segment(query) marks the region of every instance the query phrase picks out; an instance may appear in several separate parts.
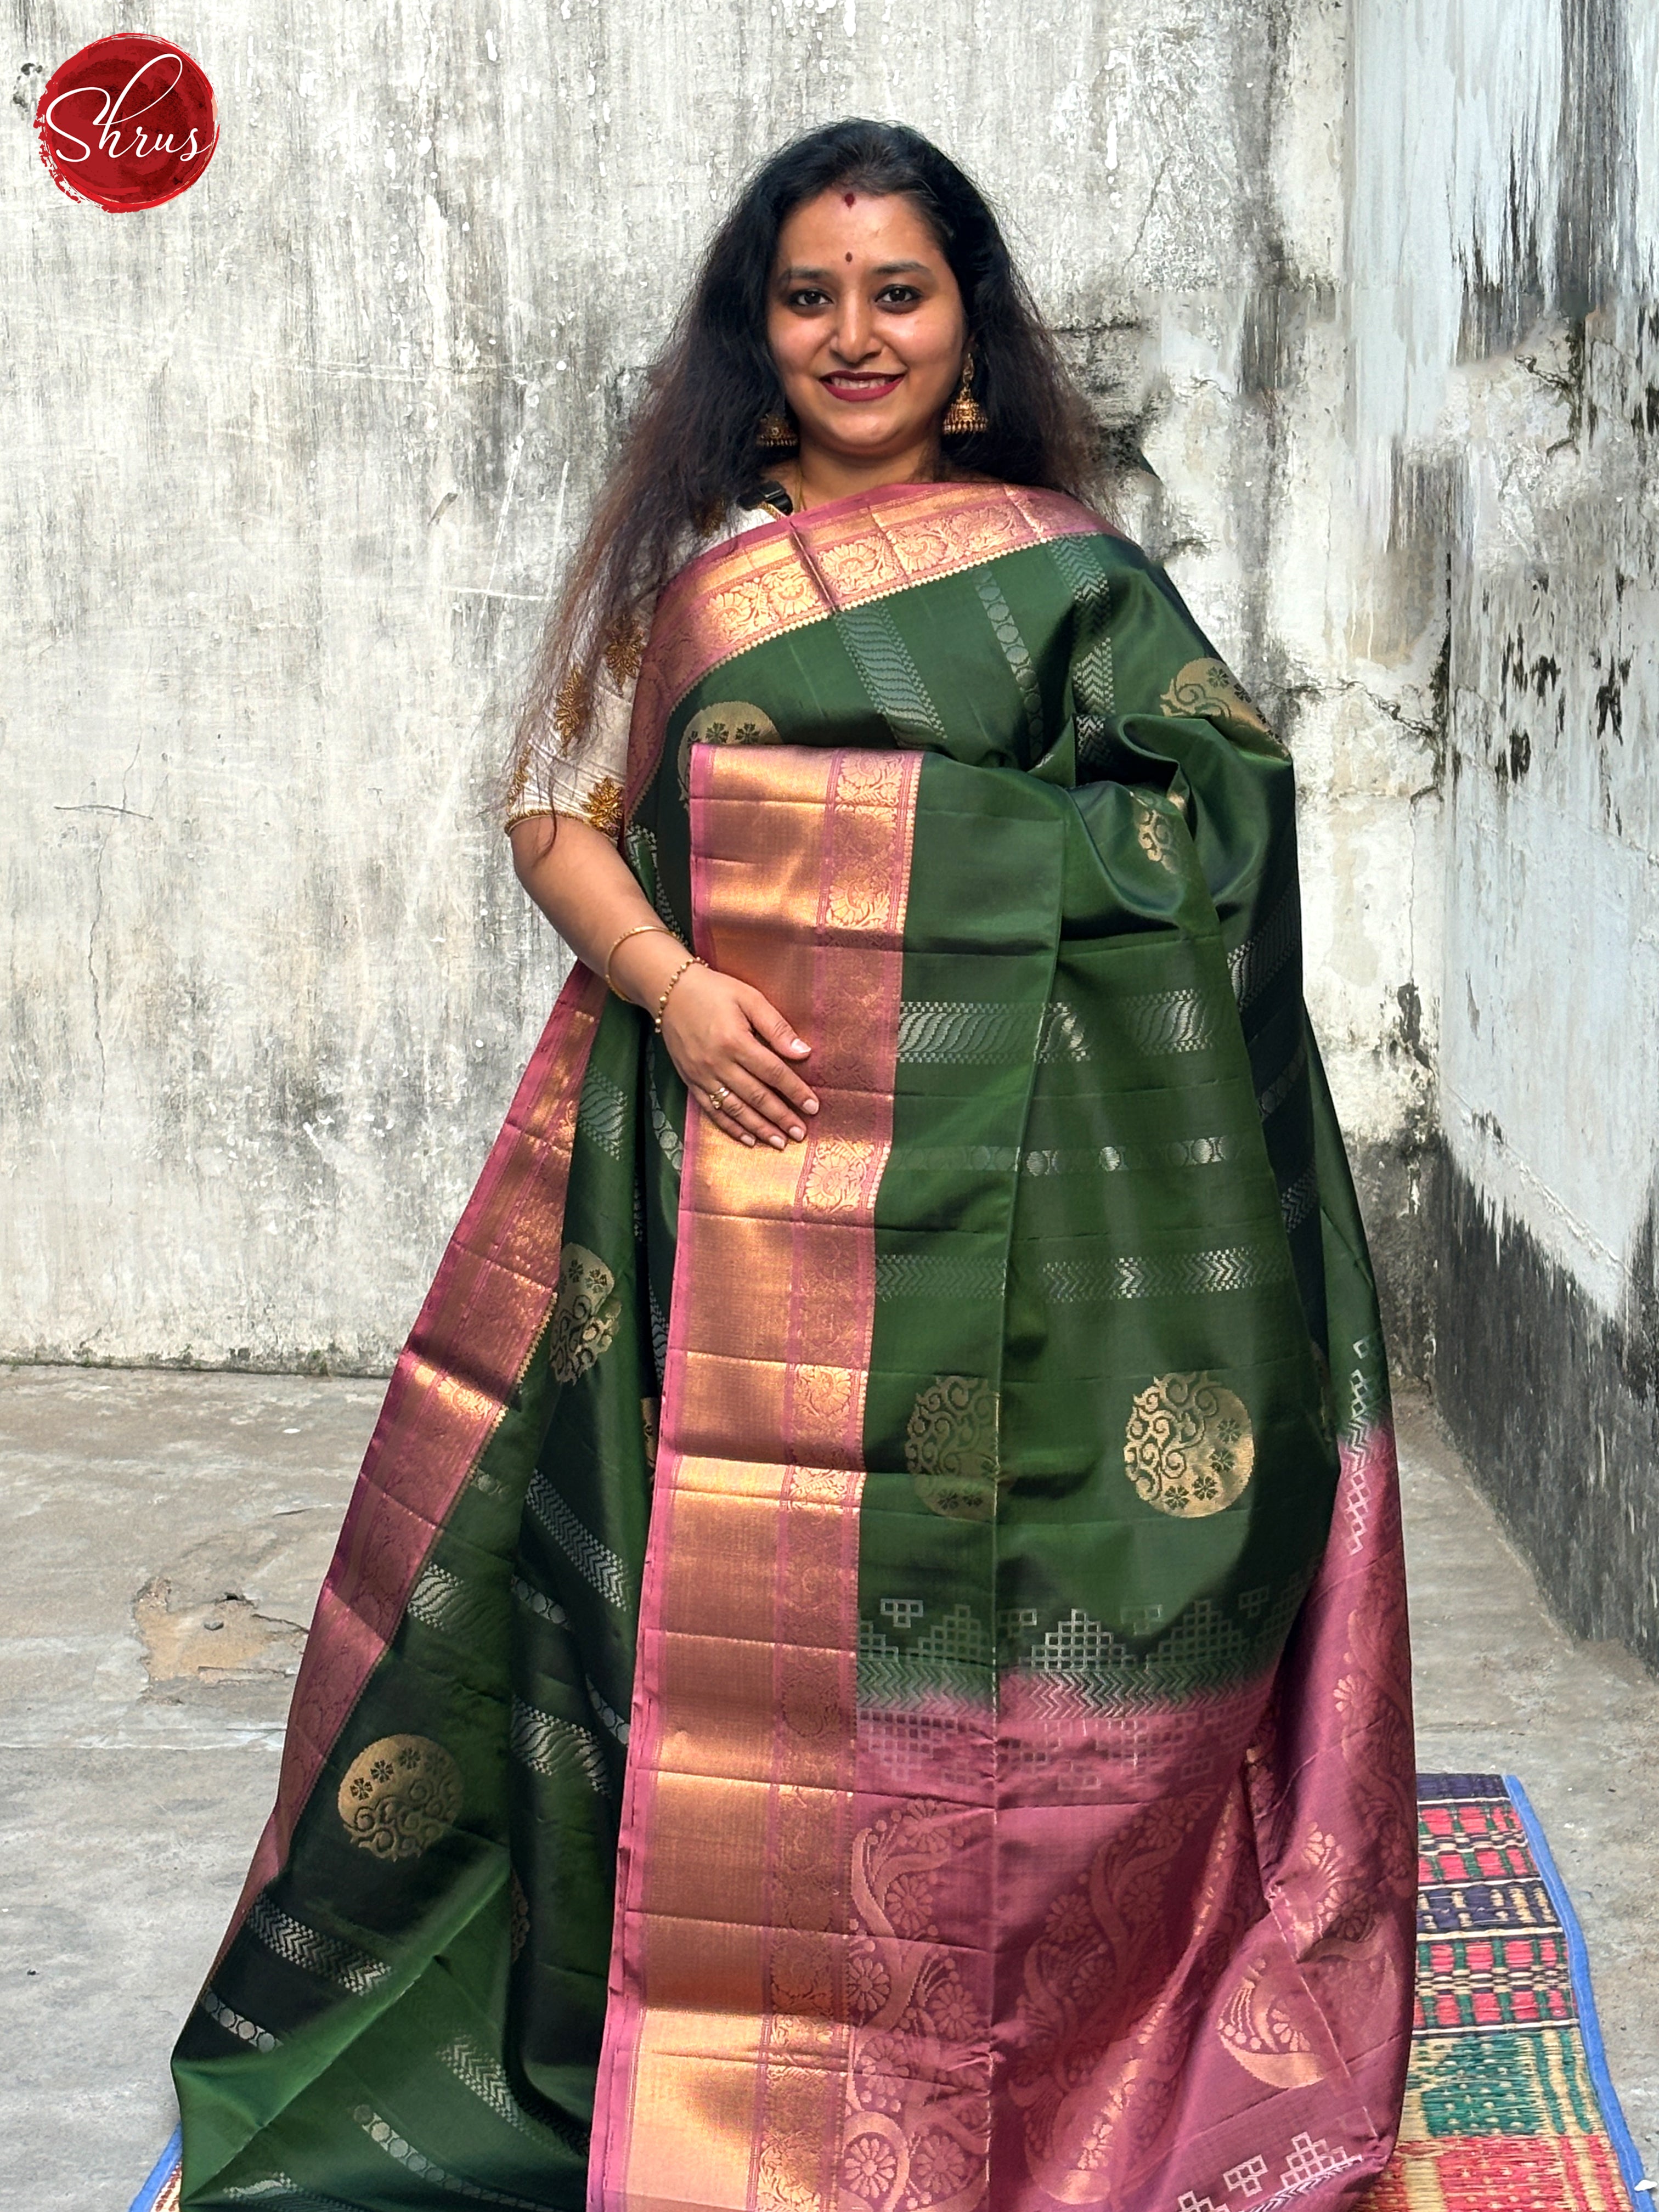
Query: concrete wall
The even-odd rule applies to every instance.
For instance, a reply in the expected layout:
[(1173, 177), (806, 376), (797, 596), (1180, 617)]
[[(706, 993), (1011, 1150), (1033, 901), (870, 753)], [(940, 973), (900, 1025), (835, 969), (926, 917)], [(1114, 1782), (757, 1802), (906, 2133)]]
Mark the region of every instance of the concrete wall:
[(1173, 0), (1012, 9), (971, 0), (638, 0), (337, 6), (179, 4), (167, 22), (218, 87), (225, 136), (203, 185), (150, 216), (108, 218), (51, 190), (27, 124), (39, 76), (108, 20), (10, 0), (3, 363), (8, 1050), (1, 1076), (0, 1350), (25, 1357), (384, 1368), (403, 1334), (553, 994), (557, 950), (520, 902), (486, 805), (514, 691), (616, 423), (665, 327), (697, 245), (744, 167), (791, 130), (848, 111), (903, 115), (936, 135), (988, 185), (1108, 416), (1149, 461), (1126, 507), (1298, 757), (1312, 1003), (1360, 1170), (1400, 1357), (1431, 1375), (1462, 1439), (1581, 1626), (1655, 1646), (1659, 771), (1652, 740), (1659, 325), (1648, 310), (1659, 195), (1659, 21), (1644, 0)]
[(1437, 1069), (1437, 1112), (1408, 1179), (1416, 1200), (1416, 1346), (1453, 1431), (1524, 1542), (1551, 1596), (1581, 1634), (1625, 1638), (1659, 1664), (1659, 15), (1642, 0), (1464, 0), (1430, 9), (1369, 0), (1352, 15), (1352, 162), (1349, 223), (1355, 437), (1371, 506), (1389, 516), (1395, 574), (1416, 566), (1444, 659), (1417, 712), (1432, 728), (1442, 824), (1439, 948), (1417, 969), (1425, 1045)]
[(27, 1357), (380, 1368), (399, 1342), (552, 997), (556, 948), (525, 908), (483, 806), (514, 690), (624, 398), (661, 337), (697, 246), (743, 168), (791, 130), (851, 110), (908, 116), (967, 161), (1000, 201), (1039, 293), (1159, 472), (1131, 504), (1246, 680), (1285, 708), (1306, 754), (1316, 1000), (1357, 1135), (1387, 1147), (1409, 1090), (1387, 1043), (1412, 950), (1401, 897), (1422, 746), (1354, 678), (1346, 550), (1309, 566), (1305, 538), (1343, 540), (1351, 472), (1340, 454), (1343, 59), (1340, 10), (1118, 0), (1036, 13), (962, 1), (506, 1), (487, 9), (412, 0), (375, 9), (180, 0), (165, 26), (209, 70), (222, 106), (222, 143), (201, 185), (159, 211), (118, 219), (66, 201), (48, 185), (27, 125), (40, 74), (109, 24), (102, 12), (10, 0), (3, 265), (4, 846), (9, 1043), (1, 1081), (0, 1348)]

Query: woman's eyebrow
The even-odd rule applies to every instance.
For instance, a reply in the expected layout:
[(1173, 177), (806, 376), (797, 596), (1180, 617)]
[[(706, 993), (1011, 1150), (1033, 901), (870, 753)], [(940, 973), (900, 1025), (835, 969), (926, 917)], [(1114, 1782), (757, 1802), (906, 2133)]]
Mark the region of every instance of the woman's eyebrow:
[[(832, 273), (825, 268), (790, 265), (780, 271), (778, 280), (784, 283), (807, 280), (823, 282)], [(883, 276), (903, 273), (929, 273), (929, 264), (916, 260), (903, 260), (878, 264), (872, 274)]]

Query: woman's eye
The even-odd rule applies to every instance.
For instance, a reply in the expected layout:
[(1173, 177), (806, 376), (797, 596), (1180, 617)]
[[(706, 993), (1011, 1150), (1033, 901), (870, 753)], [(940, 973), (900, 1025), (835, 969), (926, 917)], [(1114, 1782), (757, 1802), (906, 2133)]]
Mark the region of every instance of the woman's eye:
[(922, 296), (915, 288), (900, 285), (885, 287), (878, 296), (878, 303), (890, 307), (906, 307), (917, 304)]
[(819, 289), (801, 289), (789, 292), (786, 296), (786, 304), (796, 308), (816, 309), (825, 303), (827, 295)]

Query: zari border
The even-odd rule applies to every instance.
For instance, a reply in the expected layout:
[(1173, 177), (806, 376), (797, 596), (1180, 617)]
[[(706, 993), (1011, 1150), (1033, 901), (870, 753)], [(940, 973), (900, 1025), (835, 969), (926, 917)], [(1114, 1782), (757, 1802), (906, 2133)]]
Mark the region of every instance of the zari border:
[(720, 663), (766, 640), (914, 586), (925, 584), (1063, 537), (1108, 533), (1108, 526), (1092, 512), (1060, 493), (1002, 483), (895, 485), (854, 495), (741, 534), (690, 562), (666, 587), (659, 604), (636, 691), (630, 733), (625, 813), (630, 817), (655, 772), (669, 717), (689, 690)]
[(523, 1376), (556, 1293), (564, 1205), (580, 1089), (605, 992), (601, 980), (579, 963), (566, 981), (392, 1375), (317, 1606), (291, 1706), (276, 1802), (219, 1954), (228, 1948), (254, 1899), (283, 1865), (298, 1820), (331, 1747), (394, 1634), (433, 1542)]
[(749, 2212), (766, 2205), (831, 2206), (848, 2057), (842, 1954), (851, 1917), (858, 1516), (863, 1481), (862, 1429), (874, 1310), (874, 1199), (890, 1148), (905, 912), (920, 763), (916, 756), (781, 748), (750, 754), (706, 747), (692, 763), (693, 882), (699, 951), (788, 1010), (813, 1042), (812, 1079), (822, 1105), (805, 1145), (743, 1150), (692, 1117), (688, 1130), (655, 1503), (644, 1583), (609, 2008), (598, 2088), (590, 2186), (592, 2212)]

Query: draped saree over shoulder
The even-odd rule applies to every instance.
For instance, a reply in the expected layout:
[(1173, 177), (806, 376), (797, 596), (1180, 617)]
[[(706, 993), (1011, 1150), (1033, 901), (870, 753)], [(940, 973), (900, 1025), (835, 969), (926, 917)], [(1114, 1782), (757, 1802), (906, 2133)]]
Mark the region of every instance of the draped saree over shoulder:
[(1385, 1369), (1363, 1231), (1303, 1003), (1291, 763), (1156, 569), (1069, 501), (1000, 484), (894, 488), (752, 532), (691, 563), (661, 602), (637, 693), (623, 848), (657, 910), (715, 964), (761, 987), (808, 1037), (821, 1110), (805, 1145), (748, 1152), (710, 1132), (645, 1018), (579, 969), (563, 994), (394, 1377), (319, 1607), (295, 1698), (277, 1808), (174, 2065), (184, 2115), (183, 2205), (512, 2206), (605, 2212), (1227, 2212), (1358, 2203), (1390, 2153), (1407, 2057), (1415, 1867), (1403, 1587)]

